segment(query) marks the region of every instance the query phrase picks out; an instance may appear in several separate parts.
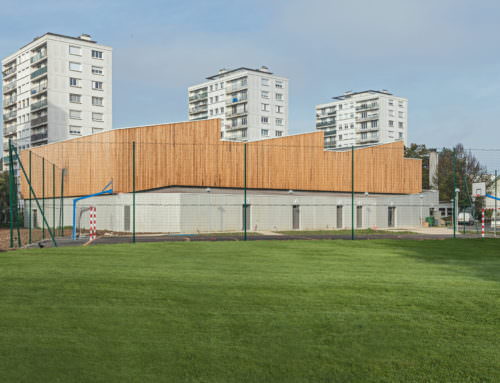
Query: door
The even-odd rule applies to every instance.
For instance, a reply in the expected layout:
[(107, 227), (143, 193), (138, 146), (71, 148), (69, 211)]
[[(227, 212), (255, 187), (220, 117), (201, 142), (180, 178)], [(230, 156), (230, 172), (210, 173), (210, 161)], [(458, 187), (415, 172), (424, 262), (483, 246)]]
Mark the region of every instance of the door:
[(396, 207), (389, 207), (388, 210), (388, 227), (394, 227), (395, 225), (395, 217)]
[(300, 229), (300, 212), (299, 205), (293, 205), (292, 210), (292, 227), (295, 231), (295, 229)]
[(363, 211), (362, 206), (357, 206), (356, 211), (356, 226), (357, 228), (361, 228), (362, 227), (363, 219)]
[(125, 205), (124, 208), (124, 231), (126, 232), (130, 231), (130, 205)]
[(337, 228), (340, 229), (343, 227), (343, 206), (339, 205), (338, 204), (337, 209), (336, 220)]
[(245, 207), (245, 205), (242, 206), (242, 230), (250, 230), (250, 206), (248, 203)]

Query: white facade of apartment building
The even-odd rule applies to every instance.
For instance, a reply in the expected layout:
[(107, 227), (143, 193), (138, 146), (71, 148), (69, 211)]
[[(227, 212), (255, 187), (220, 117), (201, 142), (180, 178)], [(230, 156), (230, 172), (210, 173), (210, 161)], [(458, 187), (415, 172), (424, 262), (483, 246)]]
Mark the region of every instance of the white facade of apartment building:
[(218, 74), (207, 78), (208, 81), (188, 88), (189, 100), (189, 121), (216, 118), (222, 118), (221, 138), (230, 140), (247, 141), (288, 135), (288, 79), (273, 75), (265, 66), (259, 69), (240, 68), (232, 70), (220, 70)]
[(111, 129), (112, 125), (112, 48), (98, 44), (87, 35), (72, 37), (48, 33), (37, 38), (14, 53), (2, 60), (3, 88), (3, 140), (4, 160), (8, 155), (8, 144), (10, 137), (20, 150), (49, 143)]
[(325, 148), (344, 148), (354, 146), (359, 146), (388, 143), (402, 140), (407, 145), (408, 133), (408, 100), (394, 95), (386, 91), (376, 91), (370, 90), (361, 92), (347, 92), (338, 97), (334, 97), (335, 101), (316, 106), (316, 128), (325, 132)]

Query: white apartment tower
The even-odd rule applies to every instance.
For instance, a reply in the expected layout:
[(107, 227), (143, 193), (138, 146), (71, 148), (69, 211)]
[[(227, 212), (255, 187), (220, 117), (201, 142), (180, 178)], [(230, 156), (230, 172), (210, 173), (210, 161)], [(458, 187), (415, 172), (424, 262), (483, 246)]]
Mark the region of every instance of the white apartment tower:
[(221, 118), (223, 122), (221, 128), (221, 139), (244, 141), (283, 136), (288, 134), (288, 79), (274, 75), (264, 66), (259, 69), (240, 68), (232, 70), (221, 69), (218, 74), (207, 78), (208, 81), (188, 88), (189, 98), (189, 120), (197, 120), (213, 118)]
[(379, 91), (370, 90), (361, 92), (347, 92), (341, 96), (335, 97), (333, 102), (322, 104), (316, 106), (316, 129), (324, 131), (326, 148), (340, 148), (388, 143), (402, 140), (407, 145), (408, 119), (408, 99), (397, 97), (385, 90)]
[(8, 162), (8, 142), (10, 137), (20, 150), (31, 147), (68, 139), (77, 136), (86, 135), (112, 128), (112, 48), (98, 44), (85, 34), (78, 37), (71, 37), (51, 33), (47, 33), (24, 46), (16, 52), (2, 60), (3, 88), (3, 108), (4, 164)]

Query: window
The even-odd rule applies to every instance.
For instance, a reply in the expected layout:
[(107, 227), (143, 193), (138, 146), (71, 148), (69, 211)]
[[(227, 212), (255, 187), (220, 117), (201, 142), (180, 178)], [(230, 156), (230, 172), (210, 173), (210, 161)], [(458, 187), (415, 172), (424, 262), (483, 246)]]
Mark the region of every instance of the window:
[(70, 110), (69, 113), (69, 118), (72, 119), (76, 119), (80, 120), (82, 112), (78, 110)]
[(103, 128), (92, 127), (92, 134), (98, 133), (104, 130), (103, 129)]
[(394, 127), (394, 121), (393, 120), (389, 120), (388, 123), (389, 123), (389, 127)]
[(400, 118), (404, 118), (404, 112), (400, 111), (398, 113), (398, 117)]
[(220, 110), (221, 113), (224, 113), (224, 107), (221, 107)]
[(371, 127), (373, 128), (377, 128), (378, 124), (378, 120), (374, 120), (372, 121), (371, 122)]
[(82, 64), (80, 63), (74, 62), (70, 62), (69, 65), (69, 69), (72, 71), (77, 71), (81, 72), (82, 70)]
[(361, 113), (361, 118), (367, 118), (368, 116), (368, 112), (366, 111), (362, 112)]
[(103, 75), (103, 67), (97, 66), (92, 66), (92, 74), (97, 75)]
[(368, 134), (365, 132), (366, 133), (361, 133), (361, 139), (367, 139), (368, 138)]
[(265, 116), (261, 116), (261, 123), (268, 124), (269, 122), (269, 117)]
[(269, 86), (269, 79), (267, 78), (261, 78), (261, 82), (262, 86)]
[(275, 136), (277, 137), (281, 137), (283, 132), (281, 131), (277, 131), (279, 130), (275, 131)]
[(246, 126), (247, 124), (247, 117), (242, 117), (241, 120), (241, 124), (242, 126)]
[(279, 126), (283, 126), (283, 119), (279, 118), (276, 118), (276, 125)]
[(403, 133), (401, 132), (399, 132), (399, 139), (402, 139), (403, 137)]
[(368, 122), (362, 122), (361, 125), (361, 129), (367, 129), (368, 126)]
[(389, 115), (390, 117), (394, 117), (395, 115), (394, 110), (389, 110)]
[(214, 101), (216, 104), (219, 100), (219, 97), (217, 96), (214, 97)]
[(284, 107), (282, 106), (275, 106), (276, 110), (276, 113), (283, 113), (284, 109)]
[(394, 100), (390, 99), (388, 101), (389, 106), (393, 106), (394, 104)]
[(92, 105), (97, 106), (103, 106), (103, 98), (101, 97), (92, 97)]
[(275, 85), (276, 88), (279, 89), (283, 89), (283, 81), (279, 80), (276, 80)]
[(71, 125), (69, 127), (69, 133), (73, 135), (81, 135), (81, 126), (77, 126)]
[(81, 56), (81, 47), (75, 46), (69, 46), (69, 54), (73, 55), (77, 55)]
[(69, 80), (70, 86), (75, 87), (79, 87), (81, 86), (80, 83), (81, 80), (76, 78), (70, 78)]
[(279, 101), (283, 101), (284, 97), (283, 99), (283, 94), (279, 93), (276, 93), (275, 96), (276, 100)]
[(262, 103), (261, 106), (262, 106), (261, 110), (264, 111), (270, 111), (269, 106), (269, 104)]
[(103, 113), (97, 113), (93, 112), (92, 115), (92, 120), (95, 121), (103, 121)]
[(103, 82), (96, 81), (92, 81), (92, 89), (97, 90), (103, 90)]
[(242, 131), (241, 129), (241, 137), (243, 138), (247, 137), (247, 129), (243, 129)]
[(269, 91), (261, 91), (261, 97), (267, 99), (269, 99)]
[(399, 122), (398, 125), (399, 128), (404, 128), (404, 126), (403, 122)]
[(75, 94), (70, 94), (69, 97), (70, 102), (73, 103), (81, 103), (81, 95)]
[(267, 129), (261, 129), (261, 136), (266, 137), (270, 136), (269, 135), (269, 130)]
[(399, 101), (398, 104), (399, 107), (402, 108), (404, 107), (404, 102), (403, 101)]
[(103, 53), (102, 51), (92, 50), (92, 58), (98, 59), (102, 59), (103, 57)]

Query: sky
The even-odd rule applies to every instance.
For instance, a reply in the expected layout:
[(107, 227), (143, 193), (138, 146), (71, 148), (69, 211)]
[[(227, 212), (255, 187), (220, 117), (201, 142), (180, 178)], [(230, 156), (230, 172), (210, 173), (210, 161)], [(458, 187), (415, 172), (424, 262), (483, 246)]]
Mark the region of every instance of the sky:
[(268, 66), (275, 74), (289, 78), (289, 134), (306, 132), (315, 130), (315, 105), (326, 102), (348, 90), (386, 89), (409, 100), (409, 141), (433, 147), (449, 147), (461, 141), (466, 148), (489, 149), (476, 152), (491, 166), (500, 167), (500, 32), (500, 2), (491, 0), (474, 1), (470, 0), (263, 0), (243, 1), (210, 0), (158, 1), (154, 0), (60, 1), (53, 0), (15, 2), (2, 0), (2, 21), (0, 25), (0, 57), (5, 57), (37, 36), (50, 32), (74, 36), (87, 33), (100, 43), (113, 47), (113, 124), (115, 128), (187, 120), (187, 87), (199, 83), (222, 68)]

